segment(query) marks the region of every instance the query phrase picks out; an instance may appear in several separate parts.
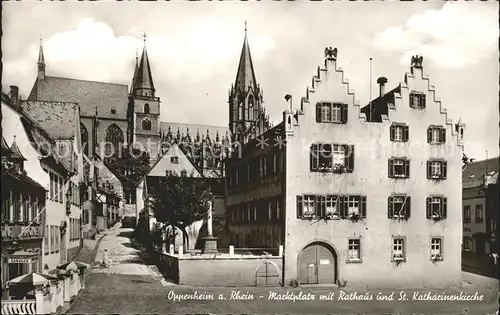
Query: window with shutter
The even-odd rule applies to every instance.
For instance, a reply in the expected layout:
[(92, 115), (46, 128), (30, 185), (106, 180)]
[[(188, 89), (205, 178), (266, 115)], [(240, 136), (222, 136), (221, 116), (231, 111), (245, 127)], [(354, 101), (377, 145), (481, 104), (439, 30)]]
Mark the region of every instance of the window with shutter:
[(348, 217), (348, 196), (341, 196), (339, 197), (340, 203), (339, 205), (340, 209), (340, 217), (344, 219)]
[(316, 122), (322, 122), (322, 107), (321, 103), (317, 103), (316, 106)]
[(391, 219), (393, 218), (393, 198), (394, 197), (390, 196), (388, 198), (388, 218)]
[(393, 178), (394, 176), (394, 171), (393, 173), (394, 167), (394, 161), (393, 159), (389, 159), (388, 162), (388, 174), (389, 178)]
[(443, 198), (441, 199), (442, 201), (442, 218), (445, 219), (447, 218), (447, 198)]
[(410, 107), (417, 108), (421, 108), (419, 109), (425, 108), (426, 104), (426, 98), (424, 93), (418, 92), (413, 92), (409, 94), (410, 98), (409, 99), (410, 103)]
[(297, 218), (302, 218), (303, 210), (303, 197), (301, 196), (297, 196)]
[(404, 126), (403, 129), (403, 141), (405, 142), (409, 141), (409, 126)]
[(347, 172), (352, 173), (354, 169), (354, 145), (347, 145), (346, 148), (347, 148), (346, 157), (347, 157), (346, 162), (346, 168)]
[(319, 145), (317, 144), (313, 144), (311, 145), (310, 154), (310, 169), (311, 171), (315, 171), (319, 169)]
[(427, 219), (431, 219), (432, 215), (431, 200), (431, 198), (426, 198), (426, 215)]
[(446, 143), (446, 130), (445, 128), (441, 128), (440, 131), (441, 135), (440, 133), (440, 138), (439, 142), (442, 143)]
[(396, 126), (392, 125), (390, 127), (390, 141), (394, 141), (395, 137), (395, 127)]
[(347, 123), (348, 119), (348, 109), (347, 104), (342, 104), (341, 107), (342, 112), (341, 121), (343, 123)]
[(366, 218), (367, 216), (367, 197), (365, 196), (361, 196), (361, 202), (360, 209), (361, 213), (360, 214), (362, 218)]
[(392, 178), (409, 178), (410, 172), (410, 161), (406, 159), (400, 158), (394, 158), (389, 160), (389, 177)]

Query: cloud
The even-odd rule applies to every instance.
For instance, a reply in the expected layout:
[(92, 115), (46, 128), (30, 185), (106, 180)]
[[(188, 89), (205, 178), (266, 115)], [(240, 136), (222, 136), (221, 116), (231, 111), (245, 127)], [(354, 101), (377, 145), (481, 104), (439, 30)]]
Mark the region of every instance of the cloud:
[[(133, 57), (137, 48), (142, 49), (142, 35), (137, 32), (137, 36), (115, 36), (113, 29), (105, 23), (91, 19), (82, 19), (75, 30), (54, 34), (44, 44), (44, 48), (47, 64), (53, 64), (56, 69), (63, 69), (64, 75), (90, 77), (96, 80), (120, 80), (131, 77), (132, 73)], [(227, 60), (238, 56), (241, 47), (233, 44), (242, 40), (241, 32), (226, 27), (215, 19), (203, 19), (189, 29), (166, 36), (150, 35), (146, 36), (148, 53), (155, 73), (161, 72), (160, 76), (165, 77), (169, 80), (182, 78), (195, 81), (206, 80), (219, 73), (227, 70), (228, 64)], [(255, 54), (255, 59), (264, 58), (269, 50), (274, 49), (274, 43), (272, 39), (265, 37), (255, 38), (252, 44), (252, 50)], [(37, 55), (37, 46), (32, 46), (32, 55)]]
[[(127, 84), (132, 75), (135, 54), (138, 47), (140, 55), (143, 46), (142, 33), (133, 30), (132, 35), (116, 36), (112, 28), (106, 23), (89, 18), (80, 20), (76, 29), (54, 34), (44, 40), (43, 44), (48, 74), (67, 77), (82, 78), (101, 81), (113, 81)], [(227, 26), (215, 19), (203, 19), (189, 28), (184, 28), (167, 36), (147, 35), (147, 48), (155, 78), (162, 81), (167, 81), (183, 79), (187, 81), (196, 82), (209, 79), (228, 70), (234, 71), (236, 66), (227, 60), (238, 60), (241, 46), (233, 43), (243, 41), (241, 32)], [(38, 55), (38, 42), (29, 46), (29, 55), (11, 59), (5, 63), (5, 73), (12, 77), (32, 77)], [(265, 58), (269, 51), (275, 48), (275, 43), (271, 38), (262, 36), (252, 39), (252, 51), (254, 60)]]
[(414, 15), (403, 25), (388, 28), (381, 32), (376, 34), (372, 42), (376, 48), (404, 53), (400, 60), (402, 64), (409, 64), (410, 56), (416, 54), (423, 55), (425, 59), (429, 59), (444, 68), (457, 69), (472, 65), (496, 51), (498, 35), (497, 8), (496, 4), (486, 3), (445, 3), (441, 10), (428, 10), (421, 14)]

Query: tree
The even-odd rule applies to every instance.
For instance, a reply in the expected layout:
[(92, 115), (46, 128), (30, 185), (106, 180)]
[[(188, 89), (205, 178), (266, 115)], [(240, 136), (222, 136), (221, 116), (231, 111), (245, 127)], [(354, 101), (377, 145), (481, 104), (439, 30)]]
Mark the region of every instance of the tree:
[(108, 158), (104, 158), (104, 163), (110, 170), (114, 174), (118, 177), (123, 186), (125, 193), (134, 194), (135, 192), (135, 187), (140, 180), (150, 171), (150, 159), (148, 153), (131, 147), (125, 148), (124, 148), (119, 152)]
[(183, 236), (183, 241), (184, 247), (187, 236), (186, 228), (195, 222), (207, 218), (208, 212), (213, 197), (209, 181), (203, 178), (199, 178), (189, 175), (184, 174), (180, 176), (171, 176), (158, 179), (149, 189), (151, 208), (155, 217), (157, 222), (162, 223), (164, 232), (169, 226), (174, 233), (167, 234), (167, 241), (172, 244), (176, 235), (175, 228), (181, 229)]

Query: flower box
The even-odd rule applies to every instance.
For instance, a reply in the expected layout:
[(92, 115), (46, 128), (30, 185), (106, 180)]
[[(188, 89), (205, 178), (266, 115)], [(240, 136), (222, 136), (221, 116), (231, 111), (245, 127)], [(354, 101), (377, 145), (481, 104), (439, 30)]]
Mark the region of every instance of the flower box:
[(348, 216), (350, 217), (348, 218), (354, 221), (356, 221), (360, 219), (360, 215), (357, 213), (350, 213)]
[(330, 213), (326, 214), (326, 219), (339, 219), (340, 217), (338, 213)]
[(432, 215), (432, 219), (435, 220), (440, 220), (442, 218), (440, 214), (435, 214), (437, 213), (433, 214)]
[(310, 219), (314, 217), (314, 214), (312, 213), (304, 213), (302, 216), (302, 218), (306, 219)]
[(432, 256), (431, 254), (431, 259), (434, 261), (441, 261), (443, 259), (441, 254), (433, 254)]
[(393, 260), (397, 262), (400, 262), (404, 260), (404, 255), (400, 254), (397, 254), (393, 255)]

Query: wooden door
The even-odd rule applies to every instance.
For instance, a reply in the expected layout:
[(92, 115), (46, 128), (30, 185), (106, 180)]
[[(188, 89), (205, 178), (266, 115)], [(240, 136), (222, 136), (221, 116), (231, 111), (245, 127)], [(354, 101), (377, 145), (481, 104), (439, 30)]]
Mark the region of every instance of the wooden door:
[(335, 273), (336, 265), (335, 257), (330, 249), (323, 245), (318, 243), (319, 244), (312, 244), (306, 247), (301, 253), (299, 259), (299, 283), (304, 284), (334, 284), (336, 275)]

